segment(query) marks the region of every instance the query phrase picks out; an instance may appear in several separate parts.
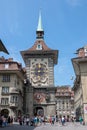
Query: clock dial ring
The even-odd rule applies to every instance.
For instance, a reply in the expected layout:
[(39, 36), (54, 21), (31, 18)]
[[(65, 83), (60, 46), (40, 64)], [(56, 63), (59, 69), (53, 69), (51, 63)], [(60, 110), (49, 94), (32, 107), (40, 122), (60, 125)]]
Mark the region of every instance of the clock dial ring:
[(33, 65), (32, 68), (31, 75), (32, 73), (32, 78), (33, 82), (45, 82), (48, 74), (48, 70), (45, 64), (39, 63), (37, 63)]

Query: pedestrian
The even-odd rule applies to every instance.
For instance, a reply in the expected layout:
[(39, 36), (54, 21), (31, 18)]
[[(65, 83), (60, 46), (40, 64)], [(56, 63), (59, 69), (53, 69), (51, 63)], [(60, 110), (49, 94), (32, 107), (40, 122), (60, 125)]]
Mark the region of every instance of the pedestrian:
[(61, 119), (61, 121), (63, 126), (64, 126), (65, 120), (63, 116)]
[(80, 116), (79, 121), (81, 125), (83, 121), (83, 120), (82, 116)]
[(8, 117), (8, 121), (7, 121), (9, 125), (11, 123), (11, 119), (9, 115)]
[(82, 124), (85, 125), (85, 122), (84, 119)]
[(10, 123), (12, 126), (13, 122), (13, 117), (11, 115), (10, 119)]
[(26, 125), (29, 125), (29, 122), (30, 120), (28, 116), (26, 119)]
[(54, 126), (55, 119), (56, 118), (52, 117), (52, 123)]
[(7, 124), (6, 117), (5, 116), (2, 117), (3, 123), (2, 124), (5, 128)]
[(22, 125), (22, 117), (20, 117), (19, 120), (19, 124)]
[(2, 122), (3, 124), (2, 117), (2, 116), (0, 116), (0, 127), (2, 127)]
[(36, 128), (37, 124), (37, 117), (35, 115), (34, 120), (34, 125)]

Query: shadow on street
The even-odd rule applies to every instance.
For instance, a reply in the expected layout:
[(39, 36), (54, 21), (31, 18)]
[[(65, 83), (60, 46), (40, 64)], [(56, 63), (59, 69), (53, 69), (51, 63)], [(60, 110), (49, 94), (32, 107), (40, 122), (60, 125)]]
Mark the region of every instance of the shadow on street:
[(14, 125), (10, 126), (3, 127), (1, 128), (0, 126), (0, 130), (2, 129), (3, 130), (34, 130), (35, 127), (33, 126), (29, 126), (21, 125), (23, 126), (17, 125)]

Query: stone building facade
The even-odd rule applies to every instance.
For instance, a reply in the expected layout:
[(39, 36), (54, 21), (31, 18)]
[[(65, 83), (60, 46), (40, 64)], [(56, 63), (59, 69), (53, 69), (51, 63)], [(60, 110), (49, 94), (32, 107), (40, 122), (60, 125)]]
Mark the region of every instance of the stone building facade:
[(44, 31), (42, 27), (41, 16), (40, 14), (39, 18), (37, 31), (36, 29), (36, 36), (37, 34), (36, 40), (34, 44), (31, 48), (27, 50), (21, 51), (21, 54), (25, 63), (26, 67), (27, 80), (31, 83), (30, 84), (26, 86), (26, 113), (27, 113), (31, 116), (35, 114), (46, 115), (55, 115), (55, 95), (54, 78), (54, 65), (58, 64), (57, 63), (58, 57), (58, 50), (53, 50), (48, 47), (45, 43), (44, 38)]
[(70, 86), (60, 86), (62, 87), (58, 87), (57, 86), (55, 95), (56, 103), (56, 113), (58, 116), (59, 117), (65, 116), (67, 119), (68, 122), (72, 116), (73, 118), (75, 116), (74, 113), (74, 93), (71, 88)]
[(22, 67), (21, 64), (15, 61), (14, 62), (12, 58), (6, 59), (4, 57), (0, 57), (0, 113), (1, 115), (5, 115), (7, 117), (9, 115), (14, 117), (18, 117), (22, 112), (23, 114), (23, 94), (24, 78), (25, 72)]
[(74, 103), (75, 108), (75, 112), (77, 120), (78, 120), (81, 115), (86, 123), (87, 123), (87, 46), (83, 46), (85, 47), (80, 48), (76, 51), (77, 57), (72, 59), (73, 66), (75, 71), (76, 79), (75, 79), (73, 88), (75, 96), (75, 105)]

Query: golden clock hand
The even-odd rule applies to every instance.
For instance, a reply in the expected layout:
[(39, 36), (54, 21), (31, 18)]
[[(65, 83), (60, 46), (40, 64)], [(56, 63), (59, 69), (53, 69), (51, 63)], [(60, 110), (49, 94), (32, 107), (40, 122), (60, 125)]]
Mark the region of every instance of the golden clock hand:
[(41, 64), (39, 62), (38, 67), (41, 68)]
[(40, 76), (38, 76), (38, 80), (40, 80)]

